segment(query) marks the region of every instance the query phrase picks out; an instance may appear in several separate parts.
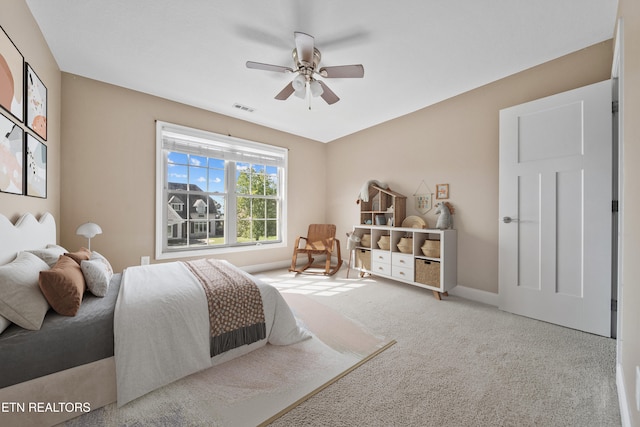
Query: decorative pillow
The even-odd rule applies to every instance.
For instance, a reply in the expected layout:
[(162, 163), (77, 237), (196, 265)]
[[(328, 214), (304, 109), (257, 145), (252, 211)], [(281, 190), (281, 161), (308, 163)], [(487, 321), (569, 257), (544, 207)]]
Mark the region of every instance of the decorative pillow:
[(79, 264), (70, 257), (66, 255), (62, 255), (54, 267), (49, 270), (41, 271), (39, 277), (39, 286), (46, 299), (54, 310), (61, 315), (70, 316), (75, 316), (81, 304), (86, 287), (85, 281)]
[(108, 272), (112, 275), (113, 275), (113, 269), (110, 263), (104, 256), (99, 253), (95, 251), (94, 250), (91, 254), (90, 260), (96, 260), (98, 259), (105, 263), (107, 267)]
[(9, 325), (10, 327), (11, 322), (9, 320), (2, 316), (0, 316), (0, 335)]
[(33, 254), (21, 251), (13, 262), (0, 267), (0, 315), (26, 329), (33, 330), (39, 330), (50, 306), (38, 287), (38, 278), (40, 272), (49, 268), (45, 262)]
[(100, 257), (93, 257), (97, 254), (94, 252), (90, 260), (83, 260), (81, 263), (81, 269), (85, 279), (88, 289), (95, 295), (99, 297), (104, 297), (107, 293), (110, 281), (113, 275), (113, 271), (108, 261), (100, 255)]
[(83, 247), (78, 250), (79, 251), (73, 252), (69, 252), (63, 254), (67, 256), (72, 259), (79, 265), (80, 265), (81, 261), (84, 260), (89, 260), (91, 256), (91, 251), (89, 251), (89, 249)]
[(48, 264), (50, 268), (54, 266), (58, 260), (60, 256), (67, 252), (67, 249), (57, 245), (51, 244), (46, 247), (47, 248), (41, 249), (28, 250), (25, 252), (30, 252), (38, 257)]

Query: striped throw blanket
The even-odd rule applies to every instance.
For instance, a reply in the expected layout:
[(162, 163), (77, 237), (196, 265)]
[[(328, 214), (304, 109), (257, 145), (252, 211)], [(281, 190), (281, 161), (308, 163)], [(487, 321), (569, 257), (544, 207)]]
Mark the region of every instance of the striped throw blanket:
[(202, 259), (183, 262), (203, 286), (208, 302), (211, 337), (211, 357), (232, 349), (258, 341), (266, 337), (266, 328), (263, 304), (260, 292), (256, 284), (241, 272), (227, 262), (214, 259)]

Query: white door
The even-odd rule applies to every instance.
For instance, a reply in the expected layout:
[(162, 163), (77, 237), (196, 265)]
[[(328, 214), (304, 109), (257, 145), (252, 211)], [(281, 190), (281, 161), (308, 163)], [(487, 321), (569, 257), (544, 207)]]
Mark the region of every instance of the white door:
[(517, 314), (604, 336), (610, 336), (611, 288), (612, 147), (611, 81), (606, 81), (502, 110), (500, 114), (499, 243), (499, 285), (500, 309)]

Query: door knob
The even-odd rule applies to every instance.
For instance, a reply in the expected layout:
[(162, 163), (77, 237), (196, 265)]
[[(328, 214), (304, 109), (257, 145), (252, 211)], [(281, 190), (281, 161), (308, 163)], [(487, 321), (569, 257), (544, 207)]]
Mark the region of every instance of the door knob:
[(507, 224), (518, 220), (517, 218), (513, 218), (506, 216), (502, 218), (502, 221)]

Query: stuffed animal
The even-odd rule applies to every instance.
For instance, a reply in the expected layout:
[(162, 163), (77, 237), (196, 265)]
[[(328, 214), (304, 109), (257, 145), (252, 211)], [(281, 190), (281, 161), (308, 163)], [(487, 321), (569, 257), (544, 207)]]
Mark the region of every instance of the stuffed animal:
[(347, 241), (347, 250), (351, 251), (355, 249), (360, 241), (361, 241), (361, 238), (353, 233), (352, 231), (351, 233), (347, 233), (348, 240)]
[(449, 203), (445, 202), (439, 202), (436, 204), (436, 208), (435, 214), (440, 214), (437, 220), (436, 225), (436, 229), (449, 229), (453, 228), (452, 210), (453, 208)]

